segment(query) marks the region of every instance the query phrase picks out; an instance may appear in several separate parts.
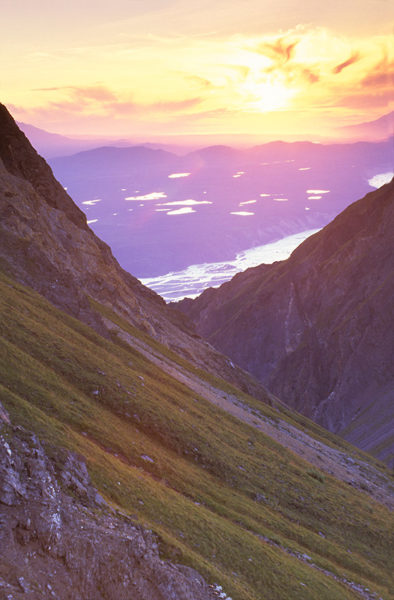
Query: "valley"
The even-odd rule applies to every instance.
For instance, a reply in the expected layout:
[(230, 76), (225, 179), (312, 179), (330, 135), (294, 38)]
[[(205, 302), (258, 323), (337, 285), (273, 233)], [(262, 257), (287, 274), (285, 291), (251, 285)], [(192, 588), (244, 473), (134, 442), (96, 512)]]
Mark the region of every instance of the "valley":
[[(197, 334), (185, 316), (119, 266), (109, 247), (90, 229), (84, 216), (25, 138), (4, 106), (0, 108), (0, 594), (7, 598), (78, 600), (83, 597), (99, 600), (258, 600), (390, 600), (392, 587), (393, 475), (388, 466), (293, 410), (246, 371)], [(282, 268), (286, 261), (247, 270)], [(387, 186), (376, 193), (384, 200)], [(310, 244), (322, 231), (303, 242)]]
[(181, 156), (166, 151), (137, 146), (128, 148), (105, 147), (51, 160), (50, 165), (58, 179), (85, 213), (92, 230), (109, 245), (121, 266), (138, 278), (149, 279), (184, 270), (193, 265), (233, 261), (239, 253), (309, 230), (318, 229), (325, 225), (349, 204), (372, 189), (369, 181), (376, 175), (392, 171), (393, 159), (392, 140), (386, 142), (329, 145), (300, 142), (290, 143), (274, 142), (244, 150), (223, 146), (209, 147)]
[(297, 246), (305, 239), (318, 230), (308, 230), (281, 239), (276, 241), (239, 252), (234, 259), (225, 262), (207, 263), (192, 265), (181, 271), (171, 272), (157, 277), (140, 279), (142, 283), (159, 294), (168, 302), (176, 302), (186, 297), (191, 298), (196, 297), (209, 287), (217, 287), (230, 279), (237, 273), (262, 263), (267, 264), (286, 259)]

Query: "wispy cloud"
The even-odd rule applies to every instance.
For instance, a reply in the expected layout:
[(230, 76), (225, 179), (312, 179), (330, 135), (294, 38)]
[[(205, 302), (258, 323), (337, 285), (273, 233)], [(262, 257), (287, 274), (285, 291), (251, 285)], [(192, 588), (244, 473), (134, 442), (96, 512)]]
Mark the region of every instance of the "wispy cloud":
[(257, 42), (249, 49), (258, 54), (265, 60), (260, 67), (260, 75), (262, 81), (266, 81), (267, 75), (271, 77), (273, 75), (281, 80), (286, 86), (303, 86), (313, 84), (320, 80), (320, 69), (318, 64), (306, 63), (302, 56), (302, 45), (308, 34), (303, 31), (291, 30), (285, 34), (282, 34), (275, 39), (271, 39)]
[(393, 98), (392, 89), (384, 91), (378, 91), (372, 94), (368, 92), (363, 92), (345, 95), (336, 99), (335, 104), (337, 106), (341, 106), (354, 109), (381, 108), (384, 110), (388, 108)]
[(249, 75), (251, 70), (249, 66), (243, 65), (226, 65), (227, 68), (234, 72), (237, 79), (241, 80), (245, 80), (248, 76)]
[(290, 41), (286, 39), (286, 36), (284, 36), (271, 43), (267, 42), (261, 43), (256, 49), (257, 52), (267, 57), (272, 59), (276, 63), (284, 64), (290, 61), (294, 56), (296, 48), (299, 42), (298, 40), (294, 40)]
[(197, 111), (182, 115), (174, 115), (170, 123), (184, 124), (186, 125), (191, 123), (200, 122), (212, 122), (224, 119), (231, 119), (236, 120), (242, 113), (242, 111), (223, 107), (217, 109)]
[(362, 79), (361, 85), (366, 88), (389, 87), (394, 88), (394, 60), (390, 61), (386, 55), (382, 60), (375, 64), (368, 74)]
[(394, 90), (394, 64), (389, 70), (382, 72), (372, 73), (365, 77), (362, 81), (362, 85), (367, 88), (386, 87), (390, 86)]
[(320, 79), (320, 74), (319, 74), (315, 71), (309, 68), (303, 68), (301, 71), (301, 75), (304, 80), (312, 84), (318, 82)]
[(155, 112), (160, 113), (183, 112), (195, 107), (203, 101), (203, 97), (195, 97), (176, 100), (166, 100), (148, 103), (136, 102), (132, 99), (125, 100), (110, 89), (104, 86), (92, 86), (88, 87), (68, 86), (62, 86), (51, 88), (37, 88), (36, 91), (52, 92), (58, 92), (64, 97), (59, 99), (47, 101), (38, 110), (74, 113), (81, 112), (97, 114), (102, 114), (108, 116), (125, 116), (137, 113), (150, 113)]
[(335, 75), (340, 73), (346, 68), (359, 61), (361, 57), (360, 56), (359, 52), (354, 52), (348, 59), (341, 63), (335, 66), (332, 71)]
[(84, 102), (89, 100), (106, 101), (116, 100), (116, 96), (109, 88), (101, 85), (95, 86), (85, 86), (81, 87), (77, 86), (61, 86), (55, 87), (35, 88), (31, 91), (42, 92), (64, 92), (68, 95)]
[[(269, 127), (275, 111), (282, 111), (282, 122), (292, 126), (290, 114), (311, 112), (310, 122), (319, 122), (327, 129), (336, 112), (339, 119), (347, 119), (355, 108), (365, 114), (370, 106), (373, 117), (390, 102), (388, 93), (393, 86), (394, 64), (388, 37), (382, 34), (371, 38), (349, 37), (323, 27), (300, 25), (275, 34), (231, 35), (159, 36), (127, 36), (104, 47), (69, 48), (67, 53), (59, 53), (49, 62), (52, 72), (41, 79), (31, 78), (30, 88), (34, 88), (28, 99), (30, 107), (23, 119), (45, 127), (47, 121), (56, 125), (64, 120), (73, 125), (75, 131), (92, 130), (98, 125), (106, 130), (116, 127), (118, 131), (142, 129), (161, 131), (197, 131), (199, 127), (219, 131), (240, 131), (244, 127), (254, 131), (264, 113), (270, 113)], [(14, 104), (23, 105), (23, 92), (10, 98)], [(90, 66), (82, 72), (77, 69), (81, 64)]]
[(30, 91), (37, 92), (49, 92), (58, 91), (62, 89), (64, 89), (64, 87), (43, 87), (41, 88), (34, 88)]
[(182, 111), (187, 110), (200, 104), (204, 101), (202, 97), (195, 97), (191, 98), (177, 101), (162, 101), (146, 105), (141, 105), (143, 109), (146, 107), (150, 110), (155, 110), (167, 112), (177, 111)]
[(186, 81), (199, 88), (205, 90), (211, 89), (214, 87), (213, 84), (209, 79), (201, 77), (201, 76), (182, 73), (182, 75)]

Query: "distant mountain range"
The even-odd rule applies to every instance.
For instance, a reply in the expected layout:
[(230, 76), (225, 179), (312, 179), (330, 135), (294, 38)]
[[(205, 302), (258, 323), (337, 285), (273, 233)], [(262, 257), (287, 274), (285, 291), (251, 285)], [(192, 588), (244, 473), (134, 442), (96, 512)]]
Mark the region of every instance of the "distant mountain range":
[(371, 190), (368, 180), (378, 174), (392, 170), (394, 161), (392, 140), (375, 144), (369, 143), (326, 145), (303, 142), (293, 143), (273, 142), (245, 150), (238, 150), (224, 146), (212, 146), (180, 157), (167, 151), (136, 146), (128, 148), (104, 147), (49, 161), (55, 174), (85, 213), (93, 230), (108, 243), (122, 266), (139, 277), (151, 277), (183, 269), (192, 264), (233, 259), (237, 252), (307, 230), (322, 227), (351, 202)]
[[(129, 138), (121, 139), (115, 138), (111, 139), (94, 136), (83, 138), (52, 133), (27, 123), (18, 122), (18, 126), (28, 137), (44, 158), (49, 159), (61, 156), (67, 156), (82, 151), (104, 146), (130, 146), (140, 144), (148, 148), (161, 149), (183, 155), (194, 149), (198, 149), (213, 143), (215, 136), (197, 135), (188, 136), (174, 135), (169, 139), (145, 140)], [(393, 111), (375, 120), (339, 128), (337, 131), (339, 140), (352, 141), (382, 141), (394, 135), (394, 113)], [(226, 135), (217, 136), (220, 144), (233, 145), (237, 147), (252, 146), (256, 144), (266, 143), (264, 136), (252, 135), (247, 136)], [(313, 140), (329, 144), (330, 140), (321, 140), (316, 136)]]
[(94, 148), (103, 143), (103, 140), (98, 139), (88, 140), (83, 140), (52, 133), (29, 124), (18, 122), (18, 125), (42, 156), (48, 159), (58, 156), (66, 156), (77, 152)]
[(351, 205), (321, 231), (303, 242), (292, 254), (288, 260), (248, 269), (217, 289), (208, 289), (196, 300), (185, 300), (177, 304), (196, 324), (197, 331), (219, 349), (256, 376), (289, 405), (355, 444), (394, 465), (394, 302), (394, 181)]
[[(32, 125), (21, 122), (17, 122), (18, 125), (41, 155), (46, 159), (62, 156), (68, 156), (86, 150), (92, 149), (106, 145), (120, 147), (128, 147), (136, 144), (130, 139), (120, 139), (116, 138), (112, 139), (92, 136), (83, 138), (68, 136), (52, 133)], [(143, 145), (148, 148), (157, 149), (163, 148), (173, 152), (186, 153), (185, 148), (179, 144), (147, 142)]]
[(389, 112), (378, 119), (371, 121), (357, 124), (340, 128), (340, 133), (345, 136), (350, 140), (384, 140), (394, 136), (394, 111)]

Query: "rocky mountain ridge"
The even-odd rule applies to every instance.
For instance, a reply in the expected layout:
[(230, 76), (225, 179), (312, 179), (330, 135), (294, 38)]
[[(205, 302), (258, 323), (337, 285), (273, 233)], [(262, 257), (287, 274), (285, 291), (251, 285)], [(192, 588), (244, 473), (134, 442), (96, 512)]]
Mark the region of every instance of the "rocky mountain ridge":
[(83, 597), (98, 600), (111, 599), (156, 600), (215, 600), (218, 596), (199, 574), (184, 566), (174, 565), (159, 558), (157, 539), (151, 533), (110, 507), (92, 486), (85, 462), (81, 456), (55, 448), (56, 459), (48, 457), (48, 453), (35, 435), (18, 426), (12, 426), (6, 411), (0, 403), (0, 503), (1, 507), (0, 544), (2, 559), (0, 567), (0, 594), (2, 598), (41, 600), (56, 598), (64, 600), (78, 600)]
[(252, 373), (289, 405), (331, 430), (393, 464), (394, 450), (392, 435), (394, 421), (393, 406), (394, 372), (392, 358), (394, 354), (393, 314), (394, 280), (394, 252), (392, 231), (394, 226), (394, 181), (351, 205), (319, 233), (312, 236), (297, 248), (288, 260), (247, 270), (219, 288), (206, 290), (197, 300), (185, 300), (177, 304), (196, 324), (197, 331), (236, 362)]
[(122, 269), (114, 258), (109, 247), (93, 233), (87, 224), (85, 215), (74, 203), (60, 184), (55, 179), (49, 166), (35, 151), (4, 106), (0, 105), (0, 232), (0, 257), (7, 263), (12, 274), (41, 293), (57, 306), (90, 325), (102, 334), (109, 335), (102, 317), (95, 311), (91, 301), (95, 300), (109, 307), (138, 328), (205, 368), (222, 375), (263, 398), (268, 397), (260, 384), (237, 367), (231, 367), (228, 360), (203, 341), (198, 339), (188, 327), (182, 314), (175, 315), (165, 304), (161, 297), (141, 284), (137, 279)]

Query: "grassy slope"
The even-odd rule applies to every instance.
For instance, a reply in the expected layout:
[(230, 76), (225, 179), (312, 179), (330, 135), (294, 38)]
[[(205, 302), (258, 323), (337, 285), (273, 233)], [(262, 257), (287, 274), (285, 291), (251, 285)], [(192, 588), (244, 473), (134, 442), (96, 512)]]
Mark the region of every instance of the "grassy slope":
[[(275, 543), (310, 556), (317, 565), (369, 587), (385, 599), (389, 599), (392, 541), (389, 524), (391, 517), (389, 511), (361, 493), (327, 475), (317, 477), (310, 465), (266, 436), (217, 408), (162, 371), (137, 352), (121, 343), (107, 341), (79, 322), (59, 311), (37, 294), (1, 275), (0, 282), (0, 382), (0, 399), (8, 410), (13, 421), (33, 430), (50, 443), (76, 450), (85, 456), (94, 483), (109, 501), (155, 531), (161, 537), (163, 554), (195, 567), (209, 580), (219, 582), (234, 600), (319, 599), (335, 600), (359, 597), (347, 587), (281, 550)], [(263, 541), (259, 535), (272, 540), (272, 544)]]
[(272, 394), (267, 393), (265, 403), (244, 393), (226, 381), (198, 368), (165, 346), (132, 325), (126, 320), (106, 306), (102, 305), (91, 299), (91, 305), (99, 314), (114, 324), (113, 338), (116, 343), (121, 343), (120, 339), (123, 332), (137, 341), (136, 346), (140, 342), (149, 349), (149, 353), (154, 357), (163, 358), (175, 366), (178, 365), (182, 371), (197, 376), (203, 381), (214, 387), (220, 393), (234, 395), (239, 400), (249, 406), (255, 414), (262, 415), (274, 420), (280, 418), (328, 446), (338, 449), (366, 462), (387, 473), (391, 473), (390, 469), (380, 461), (374, 458), (371, 454), (367, 454), (342, 438), (334, 434), (303, 415), (289, 408)]

